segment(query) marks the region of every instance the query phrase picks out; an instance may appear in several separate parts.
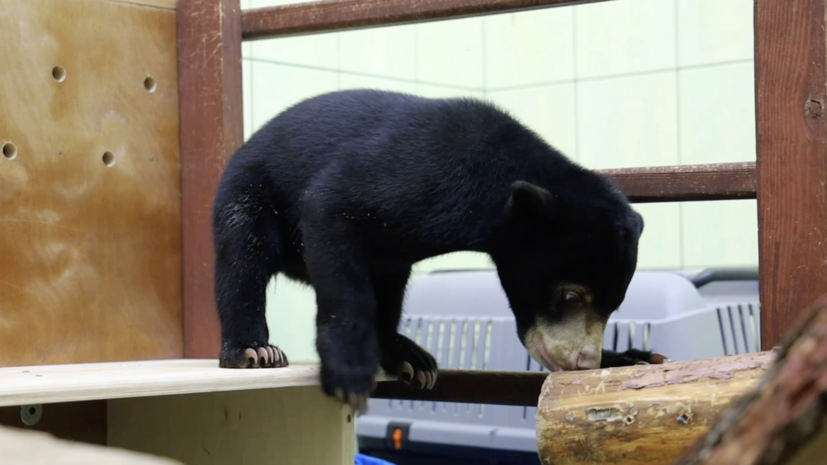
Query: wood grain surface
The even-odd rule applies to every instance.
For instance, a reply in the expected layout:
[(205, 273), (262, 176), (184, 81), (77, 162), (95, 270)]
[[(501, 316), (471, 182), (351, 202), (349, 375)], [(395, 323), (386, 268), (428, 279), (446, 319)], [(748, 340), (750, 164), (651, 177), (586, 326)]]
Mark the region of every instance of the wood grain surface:
[(0, 426), (0, 448), (4, 465), (83, 465), (96, 464), (119, 465), (183, 465), (183, 463), (149, 454), (128, 451), (123, 449), (81, 443), (58, 439), (47, 433), (36, 431), (31, 431)]
[(638, 203), (751, 199), (756, 198), (756, 175), (754, 162), (666, 166), (602, 170), (601, 173), (613, 179), (632, 202)]
[(244, 10), (242, 19), (243, 38), (247, 40), (325, 32), (360, 29), (372, 27), (405, 24), (528, 10), (535, 9), (593, 3), (606, 0), (427, 0), (411, 1), (389, 0), (328, 0)]
[(773, 352), (761, 352), (690, 361), (609, 369), (553, 373), (545, 380), (537, 407), (536, 425), (539, 457), (544, 465), (666, 465), (707, 431), (720, 413), (734, 400), (758, 384), (773, 360)]
[(238, 0), (179, 0), (178, 7), (179, 98), (180, 102), (181, 140), (184, 303), (184, 356), (192, 358), (216, 358), (220, 349), (220, 333), (213, 292), (214, 253), (211, 230), (211, 212), (215, 191), (227, 158), (243, 143), (243, 134), (240, 8)]
[(5, 39), (0, 41), (0, 145), (5, 146), (0, 161), (0, 366), (166, 358), (182, 356), (181, 224), (175, 14), (173, 10), (100, 0), (0, 0), (0, 29)]
[(762, 344), (765, 349), (778, 344), (782, 335), (789, 329), (799, 310), (805, 307), (827, 289), (827, 119), (825, 115), (825, 83), (827, 79), (825, 4), (824, 0), (760, 0), (755, 3), (755, 45), (757, 150), (760, 292), (762, 327)]
[[(224, 391), (279, 388), (297, 386), (315, 386), (321, 391), (317, 365), (294, 364), (288, 367), (273, 369), (234, 370), (219, 368), (216, 359), (208, 360), (179, 359), (175, 360), (164, 360), (78, 364), (44, 365), (25, 367), (0, 367), (0, 407), (28, 404), (68, 402)], [(389, 379), (380, 373), (378, 381)]]

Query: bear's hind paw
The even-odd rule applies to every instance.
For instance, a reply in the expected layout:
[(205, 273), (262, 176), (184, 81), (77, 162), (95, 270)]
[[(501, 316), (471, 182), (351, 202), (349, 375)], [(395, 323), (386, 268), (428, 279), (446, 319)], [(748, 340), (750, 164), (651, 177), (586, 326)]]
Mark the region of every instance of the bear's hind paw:
[(275, 346), (267, 343), (257, 342), (253, 342), (248, 344), (239, 344), (225, 345), (221, 352), (219, 360), (219, 366), (223, 368), (276, 368), (285, 367), (289, 364), (286, 356), (282, 350)]

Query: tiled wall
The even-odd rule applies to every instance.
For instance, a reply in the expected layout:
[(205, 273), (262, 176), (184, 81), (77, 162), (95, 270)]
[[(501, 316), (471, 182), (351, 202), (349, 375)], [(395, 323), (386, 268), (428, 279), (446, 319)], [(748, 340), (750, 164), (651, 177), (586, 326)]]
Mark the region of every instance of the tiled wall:
[[(381, 88), (437, 97), (459, 95), (484, 97), (506, 108), (573, 159), (590, 168), (605, 168), (742, 161), (755, 160), (752, 0), (618, 0), (579, 6), (429, 23), (244, 43), (245, 134), (249, 134), (283, 109), (304, 98), (332, 90), (359, 87)], [(636, 205), (646, 220), (639, 267), (740, 265), (757, 263), (757, 218), (755, 201)], [(312, 291), (279, 278), (270, 294), (268, 311), (274, 342), (282, 345), (294, 359), (315, 359), (312, 334), (315, 305)], [(460, 252), (419, 263), (418, 274), (437, 268), (491, 267), (486, 256)], [(290, 0), (241, 0), (244, 8), (296, 3)]]

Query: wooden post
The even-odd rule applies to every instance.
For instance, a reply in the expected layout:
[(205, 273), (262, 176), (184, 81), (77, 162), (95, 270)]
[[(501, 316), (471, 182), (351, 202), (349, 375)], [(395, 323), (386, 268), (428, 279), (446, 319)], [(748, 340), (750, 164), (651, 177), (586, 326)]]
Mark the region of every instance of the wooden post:
[(220, 334), (213, 293), (213, 267), (214, 255), (211, 232), (211, 211), (214, 193), (227, 158), (243, 143), (242, 79), (241, 62), (241, 13), (239, 0), (179, 0), (178, 5), (178, 56), (182, 190), (184, 342), (184, 356), (188, 358), (217, 358), (220, 348)]
[(755, 71), (759, 242), (761, 321), (762, 347), (766, 350), (778, 344), (782, 336), (789, 329), (797, 311), (805, 307), (827, 289), (827, 124), (825, 86), (827, 79), (825, 4), (824, 0), (755, 0)]

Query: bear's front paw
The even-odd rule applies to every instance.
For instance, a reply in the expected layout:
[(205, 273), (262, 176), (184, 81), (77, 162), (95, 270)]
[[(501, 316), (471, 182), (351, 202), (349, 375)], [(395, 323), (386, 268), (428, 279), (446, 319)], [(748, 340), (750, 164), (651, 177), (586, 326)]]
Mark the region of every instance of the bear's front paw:
[(395, 336), (384, 341), (380, 344), (381, 358), (382, 356), (381, 366), (386, 373), (399, 379), (415, 388), (432, 389), (436, 383), (438, 372), (438, 365), (433, 356), (408, 338), (397, 333)]
[(670, 361), (666, 356), (652, 352), (636, 349), (630, 349), (622, 353), (618, 353), (609, 351), (604, 351), (601, 363), (601, 368), (606, 368), (627, 366), (653, 364), (662, 364)]
[(284, 352), (277, 347), (268, 343), (259, 341), (251, 341), (244, 343), (225, 343), (222, 348), (219, 359), (219, 366), (223, 368), (276, 368), (288, 366), (288, 361)]
[(323, 363), (321, 369), (321, 382), (323, 390), (327, 395), (334, 396), (342, 402), (348, 405), (356, 412), (362, 414), (367, 411), (367, 402), (376, 386), (375, 376), (376, 368), (346, 366), (330, 367)]

